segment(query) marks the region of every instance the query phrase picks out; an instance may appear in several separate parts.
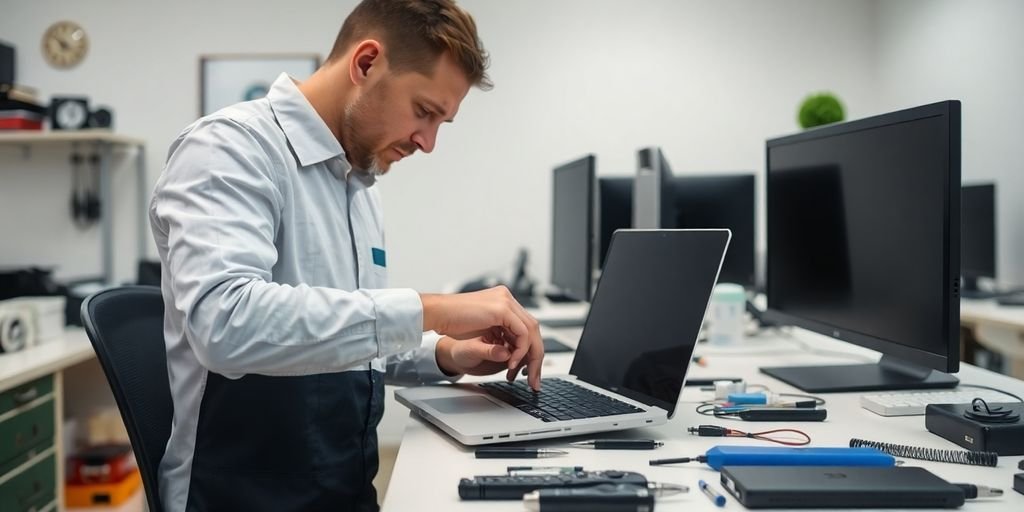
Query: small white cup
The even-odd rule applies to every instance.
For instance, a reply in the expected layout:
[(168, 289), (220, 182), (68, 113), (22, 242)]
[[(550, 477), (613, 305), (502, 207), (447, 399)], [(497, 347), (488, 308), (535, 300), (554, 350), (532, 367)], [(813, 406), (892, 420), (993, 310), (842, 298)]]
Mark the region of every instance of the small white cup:
[(729, 345), (736, 344), (742, 341), (744, 337), (744, 318), (746, 298), (744, 289), (741, 285), (730, 283), (718, 283), (713, 290), (707, 318), (708, 322), (708, 339), (710, 344), (719, 345)]

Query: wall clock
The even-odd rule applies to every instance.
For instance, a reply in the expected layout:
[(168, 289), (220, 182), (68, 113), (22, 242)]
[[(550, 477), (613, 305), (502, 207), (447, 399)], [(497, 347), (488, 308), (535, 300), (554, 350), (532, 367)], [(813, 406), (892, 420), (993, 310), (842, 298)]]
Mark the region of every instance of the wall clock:
[(42, 52), (48, 63), (55, 67), (63, 69), (74, 67), (84, 59), (89, 47), (88, 37), (82, 27), (72, 21), (59, 21), (50, 26), (43, 35), (42, 44)]

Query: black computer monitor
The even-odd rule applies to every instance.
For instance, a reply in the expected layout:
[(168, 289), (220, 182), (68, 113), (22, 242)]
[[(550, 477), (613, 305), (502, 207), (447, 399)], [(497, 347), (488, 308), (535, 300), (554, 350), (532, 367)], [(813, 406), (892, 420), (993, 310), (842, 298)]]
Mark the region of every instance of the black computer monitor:
[(672, 171), (660, 148), (654, 147), (640, 149), (637, 153), (637, 171), (635, 177), (633, 189), (633, 208), (632, 227), (639, 229), (672, 229), (676, 220)]
[(995, 211), (996, 191), (995, 184), (982, 184), (966, 185), (962, 187), (961, 224), (961, 256), (962, 296), (979, 298), (992, 295), (978, 290), (977, 278), (996, 278), (996, 215)]
[(605, 260), (613, 233), (619, 229), (631, 229), (632, 223), (633, 184), (634, 179), (631, 175), (619, 177), (603, 177), (599, 178), (599, 246), (599, 268), (603, 270)]
[(553, 172), (553, 218), (551, 284), (556, 287), (557, 294), (579, 301), (588, 301), (591, 297), (594, 202), (595, 156), (590, 155), (556, 167)]
[(808, 392), (824, 392), (953, 387), (959, 382), (950, 374), (959, 370), (960, 172), (961, 109), (959, 101), (947, 101), (860, 120), (824, 127), (767, 141), (767, 319), (776, 323), (793, 325), (882, 352), (879, 364), (818, 367), (761, 368), (768, 374)]
[(732, 238), (717, 282), (737, 283), (749, 288), (755, 288), (755, 176), (749, 172), (742, 174), (688, 175), (674, 177), (676, 220), (673, 227), (680, 229), (727, 228), (731, 230)]

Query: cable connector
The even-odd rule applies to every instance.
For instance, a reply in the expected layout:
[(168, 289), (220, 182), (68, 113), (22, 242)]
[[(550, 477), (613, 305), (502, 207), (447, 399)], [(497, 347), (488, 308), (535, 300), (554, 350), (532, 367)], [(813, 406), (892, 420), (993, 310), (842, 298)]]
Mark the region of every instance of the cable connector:
[(1003, 495), (1002, 489), (989, 487), (981, 485), (967, 484), (960, 484), (958, 483), (953, 485), (955, 485), (963, 490), (966, 499), (972, 499), (990, 497), (997, 497)]
[(701, 437), (726, 437), (729, 431), (727, 428), (713, 425), (700, 425), (697, 427), (689, 427), (687, 431), (691, 434), (694, 434)]

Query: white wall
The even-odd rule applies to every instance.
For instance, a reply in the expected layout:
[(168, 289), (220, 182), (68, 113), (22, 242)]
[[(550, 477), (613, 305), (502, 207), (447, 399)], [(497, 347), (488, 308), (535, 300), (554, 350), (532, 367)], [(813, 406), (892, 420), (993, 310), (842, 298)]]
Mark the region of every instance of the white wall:
[[(467, 98), (455, 124), (442, 128), (437, 151), (400, 163), (384, 181), (392, 284), (428, 290), (486, 271), (506, 272), (517, 246), (531, 249), (533, 273), (543, 278), (548, 275), (550, 236), (550, 168), (588, 152), (597, 154), (599, 174), (631, 173), (637, 147), (661, 144), (676, 172), (763, 169), (763, 139), (796, 130), (795, 107), (806, 93), (828, 88), (842, 95), (852, 118), (877, 112), (873, 1), (758, 0), (717, 2), (575, 0), (502, 2), (465, 0), (461, 3), (476, 16), (485, 45), (492, 53), (493, 92), (473, 91)], [(33, 0), (6, 5), (0, 24), (0, 37), (19, 47), (19, 81), (38, 87), (43, 94), (82, 93), (115, 109), (117, 131), (147, 139), (151, 183), (159, 171), (168, 142), (197, 114), (198, 56), (204, 53), (247, 52), (318, 52), (325, 56), (352, 1), (297, 0), (287, 4), (232, 0), (155, 2)], [(95, 231), (78, 234), (66, 219), (68, 182), (64, 151), (36, 155), (26, 162), (16, 149), (0, 148), (0, 233), (17, 233), (16, 242), (5, 236), (0, 265), (41, 261), (59, 265), (64, 275), (85, 274), (99, 265)], [(80, 22), (91, 37), (91, 51), (81, 66), (65, 72), (48, 67), (39, 56), (39, 40), (46, 27), (61, 18)], [(116, 176), (119, 253), (118, 275), (130, 278), (134, 253), (132, 223), (120, 219), (133, 211), (131, 160)], [(48, 213), (38, 217), (19, 213), (30, 208)], [(23, 229), (29, 217), (33, 230)]]
[(962, 103), (962, 182), (996, 181), (997, 185), (998, 230), (997, 279), (1003, 286), (1024, 285), (1024, 201), (1019, 200), (1024, 187), (1024, 36), (1020, 26), (1024, 16), (1024, 3), (1016, 0), (986, 0), (966, 2), (953, 0), (911, 0), (896, 2), (878, 1), (878, 106), (885, 111), (947, 99), (959, 99)]

